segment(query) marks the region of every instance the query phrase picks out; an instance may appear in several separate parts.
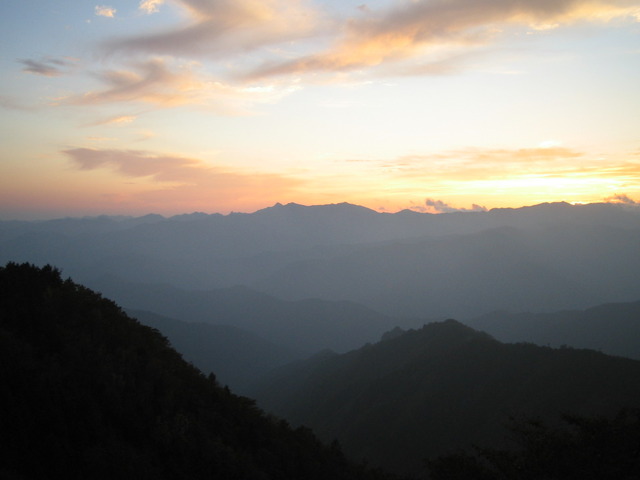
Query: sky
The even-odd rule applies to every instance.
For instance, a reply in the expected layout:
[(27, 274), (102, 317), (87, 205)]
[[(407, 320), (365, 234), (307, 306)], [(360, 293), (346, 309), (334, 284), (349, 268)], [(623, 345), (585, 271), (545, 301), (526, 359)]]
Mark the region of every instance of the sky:
[(41, 219), (67, 216), (250, 212), (279, 203), (322, 204), (348, 202), (387, 212), (409, 209), (427, 212), (480, 210), (561, 201), (576, 203), (640, 201), (640, 1), (610, 0), (139, 0), (94, 2), (83, 0), (24, 0), (0, 2), (0, 219)]

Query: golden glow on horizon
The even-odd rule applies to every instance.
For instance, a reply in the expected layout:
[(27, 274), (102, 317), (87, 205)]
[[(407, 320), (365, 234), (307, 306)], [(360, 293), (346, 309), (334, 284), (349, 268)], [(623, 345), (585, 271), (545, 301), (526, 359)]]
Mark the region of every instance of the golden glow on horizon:
[(0, 60), (0, 112), (3, 122), (0, 162), (0, 218), (49, 216), (56, 212), (89, 214), (124, 213), (251, 212), (279, 202), (309, 204), (349, 202), (382, 211), (435, 209), (438, 201), (454, 208), (519, 206), (551, 201), (598, 202), (616, 195), (640, 200), (640, 0), (447, 0), (407, 0), (316, 2), (309, 0), (172, 0), (118, 1), (102, 5), (36, 0), (41, 9), (18, 2), (3, 10), (6, 55)]

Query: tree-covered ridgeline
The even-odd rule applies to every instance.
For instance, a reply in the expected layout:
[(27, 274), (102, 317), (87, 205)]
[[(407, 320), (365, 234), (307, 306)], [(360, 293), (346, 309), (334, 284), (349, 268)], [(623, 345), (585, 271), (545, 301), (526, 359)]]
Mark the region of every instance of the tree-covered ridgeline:
[(182, 359), (157, 330), (143, 326), (128, 316), (113, 302), (69, 279), (64, 280), (56, 267), (10, 263), (0, 269), (0, 448), (4, 460), (0, 465), (0, 477), (10, 479), (74, 478), (197, 479), (354, 479), (387, 477), (347, 462), (336, 443), (328, 446), (319, 442), (310, 430), (304, 428), (292, 429), (286, 422), (264, 414), (251, 399), (238, 396), (218, 384), (213, 374), (207, 376)]
[(552, 426), (559, 422), (562, 414), (611, 417), (622, 408), (640, 406), (640, 361), (610, 356), (591, 350), (542, 347), (530, 344), (505, 344), (452, 320), (429, 323), (420, 329), (388, 336), (385, 340), (342, 355), (318, 356), (283, 370), (255, 394), (262, 406), (296, 425), (308, 425), (324, 440), (336, 438), (351, 458), (365, 458), (372, 464), (390, 471), (417, 474), (423, 473), (423, 460), (479, 445), (502, 448), (508, 418), (538, 418)]
[(564, 415), (562, 424), (553, 426), (536, 419), (513, 419), (509, 427), (508, 447), (502, 448), (475, 447), (473, 452), (460, 452), (442, 456), (428, 461), (430, 480), (579, 480), (591, 478), (602, 480), (634, 480), (640, 478), (640, 408), (629, 409), (625, 408), (612, 417)]

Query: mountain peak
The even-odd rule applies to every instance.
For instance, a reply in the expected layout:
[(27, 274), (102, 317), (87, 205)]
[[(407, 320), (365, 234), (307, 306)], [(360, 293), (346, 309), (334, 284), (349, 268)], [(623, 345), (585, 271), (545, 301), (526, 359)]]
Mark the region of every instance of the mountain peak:
[(295, 214), (302, 213), (306, 215), (316, 214), (320, 212), (333, 215), (337, 213), (352, 214), (358, 214), (362, 213), (371, 214), (379, 213), (369, 208), (345, 202), (331, 204), (309, 205), (304, 205), (292, 202), (285, 204), (278, 202), (272, 206), (257, 211), (253, 214), (260, 215), (271, 214), (275, 213), (279, 214)]

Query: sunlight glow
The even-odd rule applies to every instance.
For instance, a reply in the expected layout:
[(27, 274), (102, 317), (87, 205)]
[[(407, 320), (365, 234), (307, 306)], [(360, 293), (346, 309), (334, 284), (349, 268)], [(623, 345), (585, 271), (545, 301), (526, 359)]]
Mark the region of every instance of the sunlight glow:
[[(558, 199), (578, 202), (597, 201), (618, 194), (640, 197), (640, 92), (639, 5), (633, 1), (499, 2), (495, 0), (405, 1), (312, 3), (305, 0), (239, 0), (235, 2), (138, 0), (80, 8), (72, 2), (53, 4), (39, 0), (41, 10), (19, 3), (3, 9), (3, 46), (7, 53), (0, 61), (0, 109), (3, 119), (0, 177), (5, 205), (19, 205), (29, 197), (28, 210), (45, 214), (59, 199), (76, 197), (76, 205), (94, 205), (96, 214), (112, 211), (251, 211), (280, 202), (319, 203), (348, 201), (387, 211), (423, 204), (426, 197), (457, 205), (514, 206)], [(5, 207), (1, 214), (10, 218), (23, 216), (26, 208)], [(65, 201), (70, 213), (80, 209)]]

